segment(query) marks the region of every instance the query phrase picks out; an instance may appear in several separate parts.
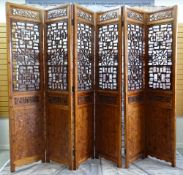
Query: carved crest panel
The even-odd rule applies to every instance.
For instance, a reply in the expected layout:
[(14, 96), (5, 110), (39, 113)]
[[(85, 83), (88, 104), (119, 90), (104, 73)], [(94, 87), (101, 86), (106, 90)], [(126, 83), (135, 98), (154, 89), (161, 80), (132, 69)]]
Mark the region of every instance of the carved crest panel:
[(36, 91), (40, 89), (40, 58), (39, 60), (40, 54), (40, 40), (39, 25), (37, 24), (32, 23), (28, 22), (17, 22), (13, 21), (11, 24), (11, 28), (12, 54), (12, 64), (13, 74), (12, 72), (13, 80), (13, 90), (16, 91)]
[(92, 28), (88, 25), (79, 23), (78, 26), (77, 40), (78, 48), (77, 50), (78, 54), (78, 90), (88, 90), (92, 88), (92, 67), (93, 61), (92, 52)]
[(143, 52), (144, 52), (143, 33), (143, 29), (141, 26), (132, 24), (128, 24), (128, 89), (129, 91), (142, 89), (144, 86), (144, 70), (143, 72), (144, 67)]
[(172, 24), (162, 24), (160, 25), (156, 25), (149, 28), (148, 39), (149, 39), (148, 44), (148, 52), (149, 60), (148, 58), (149, 72), (149, 87), (155, 89), (171, 89), (172, 61), (172, 40), (173, 28)]
[(118, 86), (117, 88), (118, 62), (118, 25), (116, 24), (109, 24), (111, 25), (106, 25), (99, 28), (99, 37), (98, 35), (99, 43), (99, 54), (98, 64), (99, 82), (99, 88), (102, 89), (117, 90)]
[(68, 68), (68, 51), (67, 47), (68, 35), (67, 22), (59, 22), (55, 23), (49, 24), (47, 26), (47, 59), (48, 79), (48, 89), (51, 90), (67, 90), (68, 86), (68, 76), (67, 72)]

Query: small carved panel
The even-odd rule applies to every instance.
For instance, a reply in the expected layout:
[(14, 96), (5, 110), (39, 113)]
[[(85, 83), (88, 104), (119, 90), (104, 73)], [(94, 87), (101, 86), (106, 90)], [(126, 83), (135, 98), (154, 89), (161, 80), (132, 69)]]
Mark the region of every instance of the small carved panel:
[(26, 22), (17, 22), (13, 21), (11, 24), (11, 32), (12, 54), (12, 64), (13, 74), (12, 72), (13, 80), (13, 90), (16, 91), (36, 91), (40, 89), (40, 40), (39, 25), (34, 23)]
[(11, 14), (14, 16), (22, 17), (27, 18), (34, 19), (38, 20), (36, 19), (40, 19), (40, 13), (37, 11), (30, 10), (17, 8), (12, 8), (11, 10)]
[(78, 46), (77, 50), (78, 54), (78, 90), (88, 90), (92, 89), (92, 76), (93, 78), (92, 72), (93, 74), (92, 67), (93, 60), (92, 51), (93, 53), (92, 44), (92, 37), (93, 39), (92, 33), (93, 35), (92, 28), (88, 25), (79, 23), (78, 26), (77, 42)]
[(166, 19), (174, 17), (173, 16), (172, 11), (170, 10), (168, 11), (163, 11), (155, 13), (149, 15), (149, 21), (151, 22), (152, 21), (156, 21)]
[(68, 88), (68, 51), (67, 47), (68, 41), (68, 26), (67, 22), (59, 22), (55, 23), (52, 23), (47, 25), (47, 54), (48, 82), (48, 89), (51, 90), (67, 90)]
[(130, 18), (134, 20), (141, 21), (141, 23), (144, 19), (144, 18), (143, 14), (133, 11), (128, 11), (127, 14), (128, 18)]
[(158, 102), (162, 102), (171, 103), (172, 101), (172, 97), (168, 96), (152, 95), (150, 95), (149, 98), (150, 101)]
[(144, 70), (143, 72), (144, 66), (144, 62), (143, 58), (144, 50), (143, 36), (144, 34), (143, 29), (141, 26), (132, 24), (128, 24), (128, 89), (129, 91), (142, 89), (144, 86)]
[(111, 25), (106, 25), (99, 28), (99, 35), (98, 37), (99, 41), (98, 45), (99, 53), (98, 51), (99, 56), (98, 61), (98, 65), (99, 87), (100, 89), (117, 90), (118, 86), (117, 84), (118, 74), (118, 25), (116, 24), (109, 24)]
[(99, 21), (101, 22), (114, 19), (118, 18), (118, 11), (111, 11), (104, 13), (99, 16)]
[(137, 95), (139, 96), (129, 96), (128, 99), (128, 103), (142, 103), (143, 101), (143, 96), (141, 95)]
[(68, 97), (66, 96), (48, 96), (48, 103), (51, 104), (64, 105), (68, 105)]
[(97, 98), (97, 102), (99, 103), (106, 104), (110, 104), (115, 105), (119, 102), (117, 102), (117, 97), (104, 95), (98, 95)]
[(60, 8), (62, 9), (58, 9), (48, 10), (47, 13), (47, 19), (52, 19), (56, 18), (63, 17), (67, 16), (67, 8)]
[(171, 85), (172, 67), (172, 44), (173, 37), (172, 39), (173, 32), (173, 28), (172, 24), (160, 24), (162, 25), (157, 25), (150, 27), (149, 26), (148, 39), (149, 39), (148, 44), (148, 53), (149, 59), (148, 57), (149, 73), (149, 87), (155, 89), (171, 89)]
[(77, 16), (81, 18), (90, 22), (93, 21), (93, 16), (90, 14), (79, 9), (78, 8)]
[(29, 105), (37, 103), (41, 102), (40, 101), (40, 100), (39, 96), (29, 96), (25, 97), (14, 97), (14, 104), (17, 105)]
[(85, 96), (79, 96), (78, 99), (78, 105), (89, 104), (89, 103), (93, 103), (93, 95), (89, 95)]

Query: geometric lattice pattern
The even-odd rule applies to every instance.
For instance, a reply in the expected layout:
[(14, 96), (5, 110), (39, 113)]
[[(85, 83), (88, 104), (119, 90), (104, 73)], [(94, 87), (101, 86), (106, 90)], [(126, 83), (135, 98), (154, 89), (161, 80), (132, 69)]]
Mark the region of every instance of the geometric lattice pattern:
[(39, 25), (37, 24), (32, 23), (28, 22), (17, 22), (13, 21), (11, 24), (11, 28), (12, 35), (11, 33), (12, 51), (12, 57), (13, 67), (12, 65), (13, 73), (13, 90), (16, 91), (36, 91), (40, 89), (40, 68), (39, 57), (40, 43), (39, 38), (40, 40), (39, 29)]
[(117, 84), (118, 64), (118, 25), (116, 24), (112, 24), (108, 25), (105, 25), (100, 27), (99, 30), (99, 37), (98, 35), (99, 43), (99, 54), (98, 67), (99, 73), (98, 71), (99, 77), (99, 88), (102, 89), (117, 90)]
[(88, 25), (79, 23), (78, 26), (77, 40), (78, 48), (77, 53), (78, 51), (78, 90), (88, 90), (92, 88), (92, 64), (93, 60), (92, 53), (92, 28)]
[(47, 25), (47, 56), (48, 82), (48, 89), (51, 90), (67, 90), (68, 86), (68, 56), (67, 41), (68, 39), (67, 22), (58, 22), (56, 23), (52, 23)]
[[(148, 52), (149, 78), (149, 87), (155, 89), (171, 89), (171, 78), (172, 58), (172, 38), (173, 28), (172, 24), (163, 24), (159, 25), (156, 25), (149, 28), (148, 39), (149, 39), (148, 44)], [(151, 76), (155, 75), (154, 76), (154, 77)]]
[(141, 26), (132, 24), (128, 24), (128, 89), (129, 91), (142, 89), (144, 86), (144, 76), (143, 72), (144, 67), (143, 54), (144, 49), (143, 40), (143, 29)]

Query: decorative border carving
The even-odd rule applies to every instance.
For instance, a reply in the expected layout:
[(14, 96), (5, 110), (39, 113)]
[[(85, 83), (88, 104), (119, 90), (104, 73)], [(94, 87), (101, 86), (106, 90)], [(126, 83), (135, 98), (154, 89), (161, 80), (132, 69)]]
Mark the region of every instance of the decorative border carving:
[(133, 20), (142, 21), (140, 22), (144, 21), (144, 17), (143, 14), (136, 12), (132, 11), (128, 11), (127, 14), (128, 18), (135, 19)]
[(142, 103), (144, 100), (143, 95), (139, 95), (137, 96), (129, 96), (128, 99), (128, 103)]
[(56, 18), (68, 16), (67, 15), (68, 11), (67, 13), (67, 8), (60, 8), (62, 9), (58, 9), (48, 10), (47, 13), (47, 19), (52, 19)]
[(67, 96), (48, 96), (48, 103), (50, 104), (63, 105), (68, 105), (68, 100)]
[(37, 19), (35, 20), (40, 19), (40, 13), (38, 11), (28, 10), (23, 9), (19, 8), (14, 8), (14, 6), (11, 10), (11, 15), (16, 16), (28, 18), (33, 19)]
[(150, 22), (164, 19), (172, 18), (173, 17), (172, 10), (168, 10), (170, 11), (163, 11), (155, 13), (149, 15), (149, 20)]
[(112, 11), (104, 13), (99, 16), (99, 21), (101, 22), (109, 20), (118, 18), (118, 12), (116, 11)]
[(28, 96), (26, 97), (14, 97), (14, 104), (17, 105), (28, 105), (32, 104), (39, 103), (40, 99), (39, 96)]
[(93, 16), (90, 14), (86, 12), (82, 11), (78, 9), (77, 16), (81, 18), (90, 22), (94, 21), (93, 20)]

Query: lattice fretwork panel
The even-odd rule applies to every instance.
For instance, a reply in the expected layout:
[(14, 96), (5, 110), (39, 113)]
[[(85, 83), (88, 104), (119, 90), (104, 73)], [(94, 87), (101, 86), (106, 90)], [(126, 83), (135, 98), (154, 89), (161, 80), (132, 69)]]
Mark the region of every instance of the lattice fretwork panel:
[(149, 38), (148, 45), (148, 52), (149, 60), (148, 58), (149, 72), (149, 87), (155, 89), (171, 89), (171, 83), (172, 55), (172, 32), (173, 34), (172, 24), (160, 24), (162, 25), (157, 25), (150, 27), (149, 26), (148, 40)]
[(92, 28), (88, 25), (79, 23), (78, 25), (77, 42), (78, 46), (77, 50), (78, 54), (78, 90), (88, 90), (92, 88), (92, 67), (93, 58), (92, 55)]
[(102, 89), (117, 90), (118, 86), (117, 87), (118, 61), (118, 25), (116, 24), (109, 24), (111, 25), (106, 25), (99, 28), (99, 38), (98, 36), (99, 42), (99, 53), (98, 64), (99, 84), (99, 88)]
[(144, 72), (143, 70), (144, 66), (143, 53), (144, 49), (143, 40), (143, 29), (141, 26), (132, 24), (128, 24), (128, 89), (129, 91), (142, 89), (144, 86)]
[(68, 35), (68, 26), (67, 22), (59, 22), (55, 23), (49, 24), (47, 26), (47, 58), (48, 78), (48, 89), (53, 90), (67, 90), (68, 86), (68, 51), (67, 47)]
[(39, 25), (37, 24), (32, 23), (28, 22), (17, 22), (13, 21), (11, 24), (11, 31), (12, 49), (13, 75), (13, 90), (16, 91), (35, 91), (40, 89), (40, 66), (39, 59), (40, 53), (39, 49), (40, 40)]

